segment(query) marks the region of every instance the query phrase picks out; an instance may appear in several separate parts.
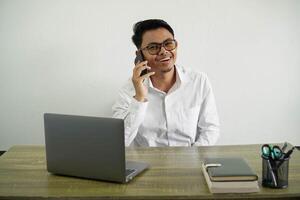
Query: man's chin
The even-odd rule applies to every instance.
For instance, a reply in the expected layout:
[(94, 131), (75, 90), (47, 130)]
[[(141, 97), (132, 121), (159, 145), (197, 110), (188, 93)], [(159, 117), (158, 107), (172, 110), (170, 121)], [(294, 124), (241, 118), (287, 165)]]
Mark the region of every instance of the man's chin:
[(173, 70), (174, 66), (174, 63), (167, 65), (162, 65), (158, 66), (158, 68), (161, 73), (167, 73)]
[(167, 73), (173, 70), (174, 66), (174, 64), (166, 67), (162, 67), (161, 70), (162, 73)]

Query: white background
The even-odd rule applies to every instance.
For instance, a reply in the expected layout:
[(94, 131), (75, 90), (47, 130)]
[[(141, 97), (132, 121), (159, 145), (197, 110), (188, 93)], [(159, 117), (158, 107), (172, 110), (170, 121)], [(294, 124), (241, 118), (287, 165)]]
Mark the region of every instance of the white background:
[(15, 144), (44, 144), (43, 113), (47, 112), (99, 116), (111, 116), (111, 108), (119, 89), (131, 76), (135, 48), (131, 41), (133, 23), (150, 18), (163, 18), (174, 28), (176, 38), (179, 42), (177, 63), (189, 68), (207, 73), (213, 86), (221, 122), (221, 136), (217, 144), (243, 144), (281, 142), (287, 141), (300, 145), (300, 78), (300, 0), (225, 0), (221, 1), (179, 0), (152, 1), (130, 0), (123, 1), (109, 0), (104, 1), (78, 0), (0, 0), (0, 150), (5, 150)]

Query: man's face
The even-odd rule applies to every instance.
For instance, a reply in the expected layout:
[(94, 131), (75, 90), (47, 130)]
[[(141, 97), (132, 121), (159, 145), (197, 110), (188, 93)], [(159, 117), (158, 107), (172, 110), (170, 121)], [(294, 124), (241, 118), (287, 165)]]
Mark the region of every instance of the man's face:
[[(145, 59), (146, 60), (148, 61), (148, 66), (152, 67), (151, 68), (151, 71), (155, 71), (157, 73), (166, 73), (171, 71), (174, 67), (177, 55), (177, 48), (171, 51), (168, 51), (162, 46), (159, 52), (155, 55), (151, 55), (148, 51), (147, 49), (146, 49), (142, 51)], [(147, 31), (143, 34), (141, 48), (142, 49), (146, 47), (150, 44), (160, 44), (166, 41), (175, 39), (174, 38), (173, 36), (167, 29), (163, 28), (158, 28), (160, 29), (151, 30)]]

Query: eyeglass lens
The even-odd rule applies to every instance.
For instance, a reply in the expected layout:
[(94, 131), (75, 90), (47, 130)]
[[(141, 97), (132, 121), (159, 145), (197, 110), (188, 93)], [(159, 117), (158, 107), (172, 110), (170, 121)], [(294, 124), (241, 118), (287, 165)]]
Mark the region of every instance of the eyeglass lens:
[(159, 50), (160, 52), (162, 45), (167, 51), (171, 51), (174, 50), (177, 46), (177, 42), (174, 40), (168, 40), (166, 41), (161, 44), (150, 44), (145, 48), (148, 50), (149, 54), (155, 55), (155, 54), (159, 53)]

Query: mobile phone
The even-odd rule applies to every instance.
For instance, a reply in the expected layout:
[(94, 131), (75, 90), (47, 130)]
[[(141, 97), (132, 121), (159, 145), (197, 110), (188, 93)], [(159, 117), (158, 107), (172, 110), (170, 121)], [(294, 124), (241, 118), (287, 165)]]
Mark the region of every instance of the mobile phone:
[[(134, 61), (135, 64), (139, 63), (137, 62), (140, 61), (140, 62), (144, 61), (144, 59), (143, 55), (141, 51), (137, 51), (136, 53), (136, 57)], [(141, 76), (142, 76), (148, 73), (148, 71), (149, 70), (146, 69), (142, 70), (142, 71), (140, 75)]]

